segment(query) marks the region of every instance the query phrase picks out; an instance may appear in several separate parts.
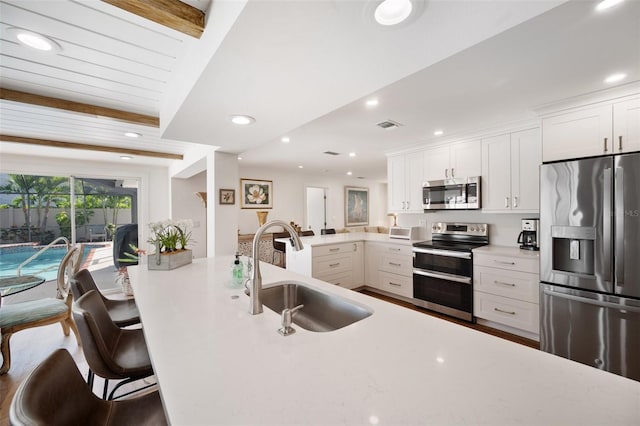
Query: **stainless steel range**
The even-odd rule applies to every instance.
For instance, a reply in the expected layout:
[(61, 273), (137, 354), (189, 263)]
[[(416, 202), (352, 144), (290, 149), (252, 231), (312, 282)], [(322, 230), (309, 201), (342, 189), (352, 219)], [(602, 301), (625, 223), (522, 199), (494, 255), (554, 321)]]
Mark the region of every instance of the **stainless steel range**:
[(466, 223), (447, 223), (442, 222), (431, 224), (432, 240), (413, 244), (413, 278), (414, 304), (428, 309), (469, 321), (473, 322), (473, 266), (472, 249), (489, 244), (488, 224)]

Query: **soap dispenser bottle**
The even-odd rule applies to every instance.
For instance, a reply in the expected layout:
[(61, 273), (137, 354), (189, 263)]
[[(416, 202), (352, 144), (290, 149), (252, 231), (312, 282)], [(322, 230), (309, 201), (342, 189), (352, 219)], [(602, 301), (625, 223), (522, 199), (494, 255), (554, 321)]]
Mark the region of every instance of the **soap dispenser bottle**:
[(234, 261), (232, 267), (232, 282), (233, 286), (238, 288), (242, 286), (244, 276), (243, 265), (239, 258), (239, 253), (236, 253)]

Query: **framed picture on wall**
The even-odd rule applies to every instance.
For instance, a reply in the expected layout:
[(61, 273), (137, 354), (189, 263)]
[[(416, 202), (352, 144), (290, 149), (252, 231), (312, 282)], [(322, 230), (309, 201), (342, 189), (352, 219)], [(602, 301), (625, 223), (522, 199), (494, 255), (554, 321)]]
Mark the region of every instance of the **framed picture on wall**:
[(345, 226), (367, 226), (369, 223), (369, 200), (368, 195), (369, 189), (367, 188), (353, 187), (345, 187)]
[(235, 204), (235, 190), (233, 189), (220, 189), (219, 192), (219, 204), (224, 205), (231, 205)]
[(269, 209), (273, 207), (273, 183), (269, 180), (264, 180), (248, 179), (242, 178), (240, 182), (241, 199), (240, 206), (243, 209)]

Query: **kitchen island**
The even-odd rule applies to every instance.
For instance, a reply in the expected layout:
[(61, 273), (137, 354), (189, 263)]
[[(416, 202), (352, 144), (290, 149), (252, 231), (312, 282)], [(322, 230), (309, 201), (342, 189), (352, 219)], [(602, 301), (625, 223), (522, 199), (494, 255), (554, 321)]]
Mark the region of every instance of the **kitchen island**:
[(321, 333), (310, 332), (295, 325), (296, 333), (286, 337), (279, 335), (280, 316), (266, 308), (261, 315), (248, 315), (249, 299), (240, 289), (230, 288), (232, 256), (195, 260), (192, 264), (170, 271), (148, 271), (145, 264), (128, 268), (160, 391), (169, 420), (173, 425), (286, 425), (390, 424), (395, 425), (489, 424), (640, 425), (640, 383), (463, 327), (264, 263), (261, 267), (264, 286), (283, 280), (302, 282), (310, 287), (368, 306), (374, 313), (369, 317), (336, 331)]

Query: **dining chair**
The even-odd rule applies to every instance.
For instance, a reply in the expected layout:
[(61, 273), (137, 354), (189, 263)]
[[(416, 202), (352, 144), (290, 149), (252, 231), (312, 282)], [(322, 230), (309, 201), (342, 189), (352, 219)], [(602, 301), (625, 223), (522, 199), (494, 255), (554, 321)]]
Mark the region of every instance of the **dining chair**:
[(273, 233), (272, 236), (273, 253), (272, 258), (272, 264), (276, 264), (275, 260), (276, 254), (279, 254), (281, 261), (277, 263), (277, 265), (284, 266), (285, 264), (286, 244), (281, 242), (277, 242), (276, 239), (289, 238), (290, 236), (289, 232), (285, 231), (281, 232)]
[(99, 294), (111, 318), (116, 325), (120, 327), (124, 327), (140, 323), (140, 318), (138, 309), (134, 299), (111, 299), (104, 296), (97, 286), (90, 271), (86, 269), (82, 269), (75, 274), (71, 280), (71, 290), (76, 301), (87, 292), (94, 290)]
[(33, 425), (70, 425), (74, 424), (95, 425), (164, 425), (168, 424), (158, 390), (136, 397), (119, 401), (111, 401), (100, 399), (89, 389), (69, 352), (64, 349), (57, 349), (33, 370), (20, 384), (12, 400), (9, 412), (10, 425), (20, 426)]
[[(89, 367), (87, 382), (92, 390), (96, 374), (104, 379), (103, 399), (114, 399), (115, 391), (125, 384), (150, 376), (154, 374), (142, 328), (128, 329), (118, 327), (110, 317), (99, 293), (94, 290), (90, 290), (74, 302), (73, 315), (82, 339), (82, 349)], [(120, 380), (112, 390), (107, 398), (107, 393), (110, 378)], [(117, 397), (122, 397), (129, 394), (125, 393)]]
[(72, 246), (63, 258), (58, 269), (57, 280), (57, 298), (48, 298), (10, 304), (0, 306), (0, 328), (1, 338), (0, 349), (3, 359), (0, 375), (8, 373), (11, 363), (10, 341), (12, 334), (30, 328), (49, 325), (58, 322), (62, 325), (64, 335), (68, 336), (72, 330), (80, 346), (80, 336), (72, 315), (73, 294), (69, 291), (70, 279), (81, 259), (82, 249), (77, 246)]

